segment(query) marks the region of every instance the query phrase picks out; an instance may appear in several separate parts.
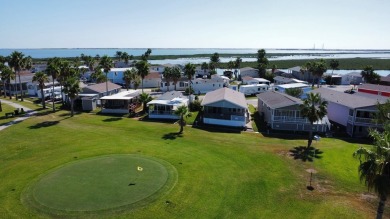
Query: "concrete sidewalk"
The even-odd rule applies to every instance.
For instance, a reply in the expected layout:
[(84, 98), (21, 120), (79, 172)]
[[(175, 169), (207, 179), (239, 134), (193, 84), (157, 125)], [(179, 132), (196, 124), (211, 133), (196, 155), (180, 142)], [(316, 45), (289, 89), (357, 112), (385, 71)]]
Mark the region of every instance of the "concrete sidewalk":
[(0, 131), (11, 126), (11, 125), (16, 124), (24, 120), (29, 118), (31, 116), (37, 113), (38, 112), (34, 111), (31, 109), (16, 103), (14, 103), (10, 101), (5, 100), (1, 100), (1, 102), (9, 105), (15, 108), (23, 108), (25, 112), (25, 114), (24, 115), (19, 117), (12, 121), (2, 125), (0, 125)]

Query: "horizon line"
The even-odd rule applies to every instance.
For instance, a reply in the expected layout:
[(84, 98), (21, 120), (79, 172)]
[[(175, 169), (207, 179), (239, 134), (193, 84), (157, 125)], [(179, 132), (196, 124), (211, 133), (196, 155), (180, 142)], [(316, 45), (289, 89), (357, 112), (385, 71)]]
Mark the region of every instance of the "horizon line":
[(268, 50), (322, 50), (326, 51), (333, 50), (348, 50), (352, 51), (356, 50), (379, 51), (385, 51), (390, 50), (390, 49), (372, 49), (374, 48), (366, 49), (359, 48), (349, 49), (324, 49), (302, 48), (214, 48), (200, 47), (196, 48), (178, 47), (154, 47), (156, 48), (150, 47), (132, 47), (134, 48), (126, 47), (53, 47), (31, 48), (24, 48), (20, 47), (22, 48), (0, 48), (0, 50), (16, 50), (20, 49), (27, 50), (51, 49), (76, 49), (74, 50), (81, 49), (133, 49), (137, 50), (148, 49), (180, 49), (185, 50), (189, 49), (200, 50), (208, 49), (229, 50), (257, 50), (261, 49)]

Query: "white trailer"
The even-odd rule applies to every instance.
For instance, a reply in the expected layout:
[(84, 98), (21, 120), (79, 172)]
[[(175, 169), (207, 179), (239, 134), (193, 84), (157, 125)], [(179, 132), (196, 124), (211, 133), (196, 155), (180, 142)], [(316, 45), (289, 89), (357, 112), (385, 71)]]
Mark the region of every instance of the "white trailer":
[(253, 95), (268, 91), (270, 89), (269, 85), (265, 84), (253, 84), (251, 85), (241, 85), (239, 89), (239, 92), (243, 93), (245, 95)]

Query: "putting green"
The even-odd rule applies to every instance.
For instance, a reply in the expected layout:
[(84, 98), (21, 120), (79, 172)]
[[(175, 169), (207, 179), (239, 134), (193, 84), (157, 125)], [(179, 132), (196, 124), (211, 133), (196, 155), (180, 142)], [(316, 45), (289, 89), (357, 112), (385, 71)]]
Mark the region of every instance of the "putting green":
[(161, 195), (167, 193), (174, 185), (177, 180), (177, 174), (175, 168), (167, 162), (158, 159), (134, 155), (111, 155), (81, 160), (65, 165), (43, 176), (30, 186), (25, 193), (27, 203), (41, 211), (58, 214), (59, 213), (89, 212), (111, 210), (123, 210), (145, 205), (156, 199)]

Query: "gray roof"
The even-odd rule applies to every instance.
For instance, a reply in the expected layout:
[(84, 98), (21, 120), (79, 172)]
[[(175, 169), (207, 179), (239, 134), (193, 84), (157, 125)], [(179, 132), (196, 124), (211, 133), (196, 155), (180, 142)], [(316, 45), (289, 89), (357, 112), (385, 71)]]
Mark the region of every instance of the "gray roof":
[(288, 83), (295, 82), (290, 78), (288, 78), (280, 76), (276, 76), (275, 78), (274, 76), (274, 80), (279, 81), (286, 82), (284, 83)]
[(367, 84), (363, 84), (358, 86), (358, 90), (361, 89), (366, 89), (376, 91), (386, 92), (390, 92), (390, 86), (383, 85)]
[(203, 106), (221, 101), (226, 101), (246, 109), (247, 105), (246, 100), (244, 94), (233, 90), (228, 88), (221, 88), (207, 93), (206, 94), (202, 101), (202, 106)]
[(299, 105), (303, 103), (300, 99), (290, 96), (286, 94), (275, 91), (266, 91), (268, 92), (261, 93), (257, 95), (258, 99), (262, 101), (264, 103), (269, 107), (273, 109), (295, 105)]
[(164, 94), (157, 98), (157, 100), (170, 100), (174, 98), (183, 97), (183, 96), (182, 92), (176, 91), (171, 91), (164, 93)]
[[(102, 93), (106, 92), (106, 82), (104, 82), (102, 83), (96, 84), (84, 87), (82, 93)], [(108, 90), (109, 91), (116, 90), (114, 89), (119, 89), (122, 87), (118, 85), (111, 82), (107, 82)]]
[(383, 103), (383, 98), (379, 97), (381, 96), (374, 95), (370, 98), (366, 96), (360, 95), (351, 94), (340, 92), (325, 88), (319, 88), (312, 91), (310, 92), (316, 93), (320, 93), (322, 98), (329, 102), (331, 102), (346, 106), (353, 109), (371, 106), (375, 106), (376, 105), (378, 101), (382, 103)]

